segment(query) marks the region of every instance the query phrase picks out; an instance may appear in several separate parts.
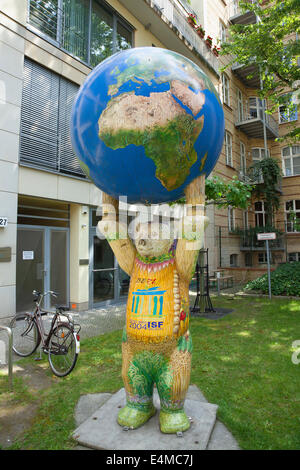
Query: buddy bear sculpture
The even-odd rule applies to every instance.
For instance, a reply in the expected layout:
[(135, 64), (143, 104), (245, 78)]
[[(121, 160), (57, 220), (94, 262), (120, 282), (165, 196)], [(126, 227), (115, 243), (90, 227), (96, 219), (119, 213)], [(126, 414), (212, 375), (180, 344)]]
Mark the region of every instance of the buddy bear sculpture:
[[(152, 400), (154, 383), (157, 386), (161, 407), (159, 419), (161, 432), (172, 433), (188, 430), (190, 422), (184, 411), (184, 401), (189, 386), (192, 350), (192, 340), (189, 328), (189, 285), (193, 275), (199, 251), (203, 246), (204, 231), (208, 222), (204, 214), (204, 198), (205, 178), (202, 174), (186, 187), (185, 193), (188, 206), (187, 215), (181, 222), (182, 232), (175, 249), (174, 239), (166, 236), (164, 224), (152, 223), (139, 223), (135, 228), (135, 245), (128, 236), (128, 229), (118, 218), (118, 201), (103, 192), (103, 217), (98, 226), (107, 239), (121, 267), (131, 278), (127, 304), (126, 321), (122, 341), (122, 375), (126, 393), (126, 406), (119, 411), (118, 424), (134, 429), (146, 423), (156, 412)], [(193, 226), (198, 228), (193, 232)]]

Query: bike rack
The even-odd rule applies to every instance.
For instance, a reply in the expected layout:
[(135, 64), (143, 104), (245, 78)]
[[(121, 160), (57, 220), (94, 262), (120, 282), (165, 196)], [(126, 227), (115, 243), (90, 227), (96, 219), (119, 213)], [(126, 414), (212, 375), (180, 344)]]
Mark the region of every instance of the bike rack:
[(8, 361), (8, 367), (9, 383), (9, 387), (12, 392), (13, 388), (13, 369), (12, 352), (13, 338), (13, 334), (11, 328), (5, 326), (1, 326), (0, 324), (0, 330), (8, 332), (7, 333), (9, 342), (8, 345), (8, 350), (9, 354)]

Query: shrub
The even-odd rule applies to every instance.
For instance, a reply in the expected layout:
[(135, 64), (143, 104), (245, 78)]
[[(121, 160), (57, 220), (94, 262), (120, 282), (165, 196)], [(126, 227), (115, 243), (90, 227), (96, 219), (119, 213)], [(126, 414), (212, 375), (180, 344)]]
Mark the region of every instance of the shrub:
[[(280, 265), (275, 271), (271, 272), (271, 283), (272, 293), (275, 295), (300, 296), (300, 262), (293, 262)], [(262, 276), (254, 280), (247, 283), (244, 290), (252, 290), (259, 291), (263, 293), (268, 293), (268, 277), (267, 273)]]

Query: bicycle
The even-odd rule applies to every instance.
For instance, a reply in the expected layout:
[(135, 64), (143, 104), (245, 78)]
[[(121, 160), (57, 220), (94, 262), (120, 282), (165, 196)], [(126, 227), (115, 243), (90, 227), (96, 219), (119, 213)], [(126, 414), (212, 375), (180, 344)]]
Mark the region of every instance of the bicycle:
[[(79, 333), (81, 328), (80, 325), (74, 323), (70, 314), (64, 313), (69, 309), (64, 306), (56, 306), (55, 313), (42, 310), (40, 306), (45, 295), (50, 295), (57, 297), (57, 293), (53, 291), (42, 293), (34, 290), (33, 292), (35, 307), (32, 313), (27, 312), (18, 314), (12, 320), (10, 326), (13, 332), (13, 351), (18, 355), (22, 357), (27, 357), (34, 353), (40, 344), (44, 353), (48, 354), (48, 359), (51, 370), (57, 377), (63, 377), (69, 374), (75, 366), (80, 349), (80, 338)], [(44, 323), (42, 317), (49, 314), (53, 314), (50, 329), (48, 333), (45, 332)]]

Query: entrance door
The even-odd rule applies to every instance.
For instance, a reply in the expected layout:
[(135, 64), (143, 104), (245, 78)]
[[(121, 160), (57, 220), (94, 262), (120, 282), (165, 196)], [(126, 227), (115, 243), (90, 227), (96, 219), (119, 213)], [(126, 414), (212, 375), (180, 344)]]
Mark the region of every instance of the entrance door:
[(67, 305), (69, 301), (69, 230), (66, 228), (48, 227), (18, 226), (17, 247), (16, 299), (17, 312), (28, 310), (32, 310), (33, 302), (32, 290), (36, 290), (44, 293), (50, 290), (56, 291), (60, 295), (56, 298), (48, 296), (45, 297), (43, 307), (46, 308), (52, 308), (57, 304), (62, 304)]
[(32, 292), (34, 289), (44, 293), (45, 262), (44, 264), (45, 252), (44, 248), (45, 242), (45, 232), (43, 228), (27, 228), (18, 228), (17, 237), (17, 258), (16, 281), (16, 306), (17, 312), (28, 310), (32, 310), (33, 300)]
[(103, 301), (111, 300), (115, 298), (115, 278), (117, 269), (115, 266), (114, 254), (106, 240), (100, 239), (95, 235), (93, 237), (93, 267), (92, 271), (93, 275), (93, 304), (96, 305)]

